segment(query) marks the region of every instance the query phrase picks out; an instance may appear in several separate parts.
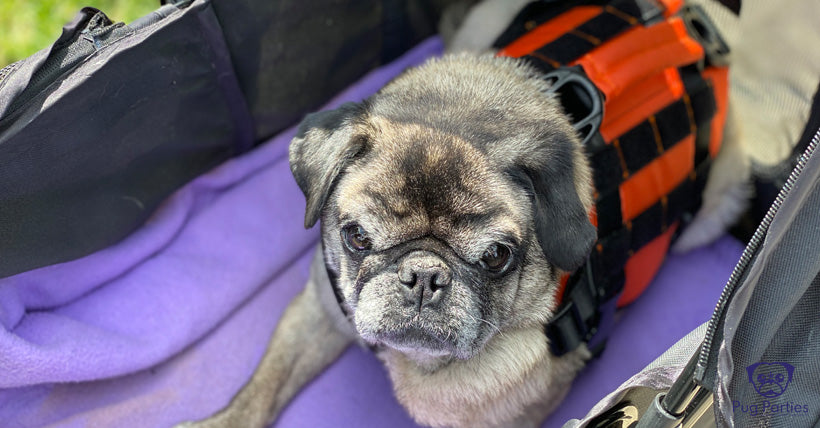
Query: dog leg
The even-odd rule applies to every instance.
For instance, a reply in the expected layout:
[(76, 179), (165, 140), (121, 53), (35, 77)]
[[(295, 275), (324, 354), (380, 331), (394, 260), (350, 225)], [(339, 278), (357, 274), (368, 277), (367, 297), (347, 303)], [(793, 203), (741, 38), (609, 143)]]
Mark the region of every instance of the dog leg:
[(234, 397), (229, 405), (210, 418), (201, 421), (179, 424), (177, 428), (193, 428), (264, 427), (275, 419), (284, 407), (301, 388), (337, 358), (352, 340), (338, 330), (332, 318), (319, 301), (318, 288), (324, 284), (323, 278), (317, 278), (317, 269), (312, 269), (311, 276), (305, 288), (287, 307), (276, 328), (260, 363), (251, 378)]

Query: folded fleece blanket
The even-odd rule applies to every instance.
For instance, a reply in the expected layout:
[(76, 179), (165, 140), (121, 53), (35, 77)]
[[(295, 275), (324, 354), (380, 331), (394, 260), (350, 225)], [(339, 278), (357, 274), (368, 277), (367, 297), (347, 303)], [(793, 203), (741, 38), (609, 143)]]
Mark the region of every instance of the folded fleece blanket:
[[(178, 190), (142, 228), (117, 245), (73, 262), (46, 267), (0, 280), (0, 427), (168, 427), (179, 421), (206, 416), (226, 404), (252, 372), (283, 309), (305, 283), (311, 253), (318, 239), (318, 229), (303, 230), (304, 200), (289, 172), (286, 147), (295, 132), (292, 128), (244, 156), (229, 161)], [(706, 320), (742, 248), (739, 243), (728, 237), (688, 254), (671, 256), (645, 295), (622, 312), (605, 354), (585, 368), (563, 405), (544, 425), (554, 427), (573, 417), (582, 417), (594, 403), (697, 325)], [(354, 346), (298, 395), (275, 424), (282, 427), (361, 426), (415, 426), (394, 398), (383, 368), (369, 352)], [(440, 41), (431, 38), (391, 64), (374, 71), (329, 103), (328, 108), (370, 95), (401, 71), (441, 52)]]

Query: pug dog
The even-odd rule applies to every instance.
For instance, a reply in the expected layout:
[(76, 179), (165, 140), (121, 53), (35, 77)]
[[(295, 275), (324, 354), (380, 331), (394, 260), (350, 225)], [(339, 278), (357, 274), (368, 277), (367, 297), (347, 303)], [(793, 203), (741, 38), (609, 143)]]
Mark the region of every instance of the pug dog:
[(271, 422), (297, 392), (354, 341), (371, 348), (386, 367), (397, 398), (418, 423), (436, 427), (536, 427), (567, 393), (571, 382), (591, 354), (583, 346), (558, 358), (551, 354), (544, 328), (556, 309), (559, 276), (582, 266), (597, 238), (588, 216), (593, 203), (590, 171), (577, 134), (537, 71), (517, 59), (460, 53), (436, 59), (404, 73), (362, 103), (348, 103), (335, 110), (307, 115), (289, 149), (292, 173), (306, 200), (306, 228), (321, 220), (321, 248), (317, 251), (306, 287), (288, 306), (255, 373), (227, 407), (209, 419), (181, 427), (262, 427)]
[[(468, 0), (445, 38), (449, 55), (405, 72), (369, 99), (306, 116), (290, 146), (290, 163), (295, 180), (306, 197), (306, 228), (321, 220), (321, 245), (315, 254), (306, 288), (291, 302), (280, 320), (257, 370), (228, 406), (207, 420), (179, 425), (186, 427), (262, 427), (272, 422), (296, 393), (354, 342), (372, 349), (385, 366), (398, 400), (418, 423), (435, 427), (535, 427), (560, 404), (576, 374), (591, 356), (585, 345), (560, 357), (552, 355), (543, 329), (557, 308), (558, 278), (582, 265), (596, 240), (596, 230), (587, 217), (593, 202), (591, 173), (575, 130), (537, 71), (515, 58), (496, 57), (489, 46), (528, 0), (484, 0), (467, 10)], [(731, 108), (722, 150), (707, 182), (703, 207), (673, 248), (683, 252), (716, 239), (737, 217), (748, 201), (748, 163), (739, 153), (739, 138)]]

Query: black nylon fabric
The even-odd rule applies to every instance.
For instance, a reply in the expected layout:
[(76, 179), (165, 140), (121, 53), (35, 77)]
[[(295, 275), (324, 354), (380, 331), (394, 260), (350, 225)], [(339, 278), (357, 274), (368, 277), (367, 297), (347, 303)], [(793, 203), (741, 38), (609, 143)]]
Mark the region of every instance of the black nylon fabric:
[[(0, 261), (0, 278), (41, 266), (74, 259), (114, 243), (142, 224), (161, 201), (180, 185), (250, 146), (252, 135), (250, 116), (245, 108), (213, 10), (208, 2), (199, 2), (140, 33), (122, 37), (107, 48), (100, 48), (93, 37), (72, 36), (64, 58), (74, 58), (67, 71), (49, 83), (37, 78), (34, 94), (23, 91), (25, 100), (12, 102), (13, 110), (0, 119)], [(82, 59), (74, 53), (85, 50), (90, 53)], [(42, 67), (32, 75), (44, 72)]]
[(214, 0), (214, 8), (224, 31), (241, 87), (256, 121), (255, 134), (257, 141), (262, 141), (298, 121), (306, 112), (314, 110), (331, 96), (378, 65), (389, 62), (433, 32), (444, 7), (454, 0), (362, 0), (358, 1), (316, 0), (309, 2), (298, 0), (263, 1), (259, 0)]

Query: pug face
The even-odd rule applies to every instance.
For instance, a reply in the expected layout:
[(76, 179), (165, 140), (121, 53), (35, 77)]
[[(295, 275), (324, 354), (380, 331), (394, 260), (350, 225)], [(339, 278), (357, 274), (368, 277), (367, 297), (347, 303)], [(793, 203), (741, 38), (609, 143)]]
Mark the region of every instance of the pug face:
[(777, 397), (784, 393), (793, 376), (794, 366), (787, 363), (777, 362), (770, 363), (760, 362), (747, 367), (747, 372), (750, 382), (761, 396), (768, 398), (772, 398)]
[(510, 328), (545, 324), (553, 313), (559, 272), (573, 270), (582, 264), (595, 240), (595, 229), (588, 220), (591, 198), (589, 171), (573, 128), (548, 95), (536, 73), (512, 59), (461, 55), (448, 57), (406, 72), (368, 100), (308, 116), (301, 125), (290, 151), (291, 169), (307, 200), (306, 227), (321, 219), (325, 260), (329, 274), (337, 280), (344, 306), (361, 337), (368, 343), (419, 358), (472, 358), (495, 335)]

